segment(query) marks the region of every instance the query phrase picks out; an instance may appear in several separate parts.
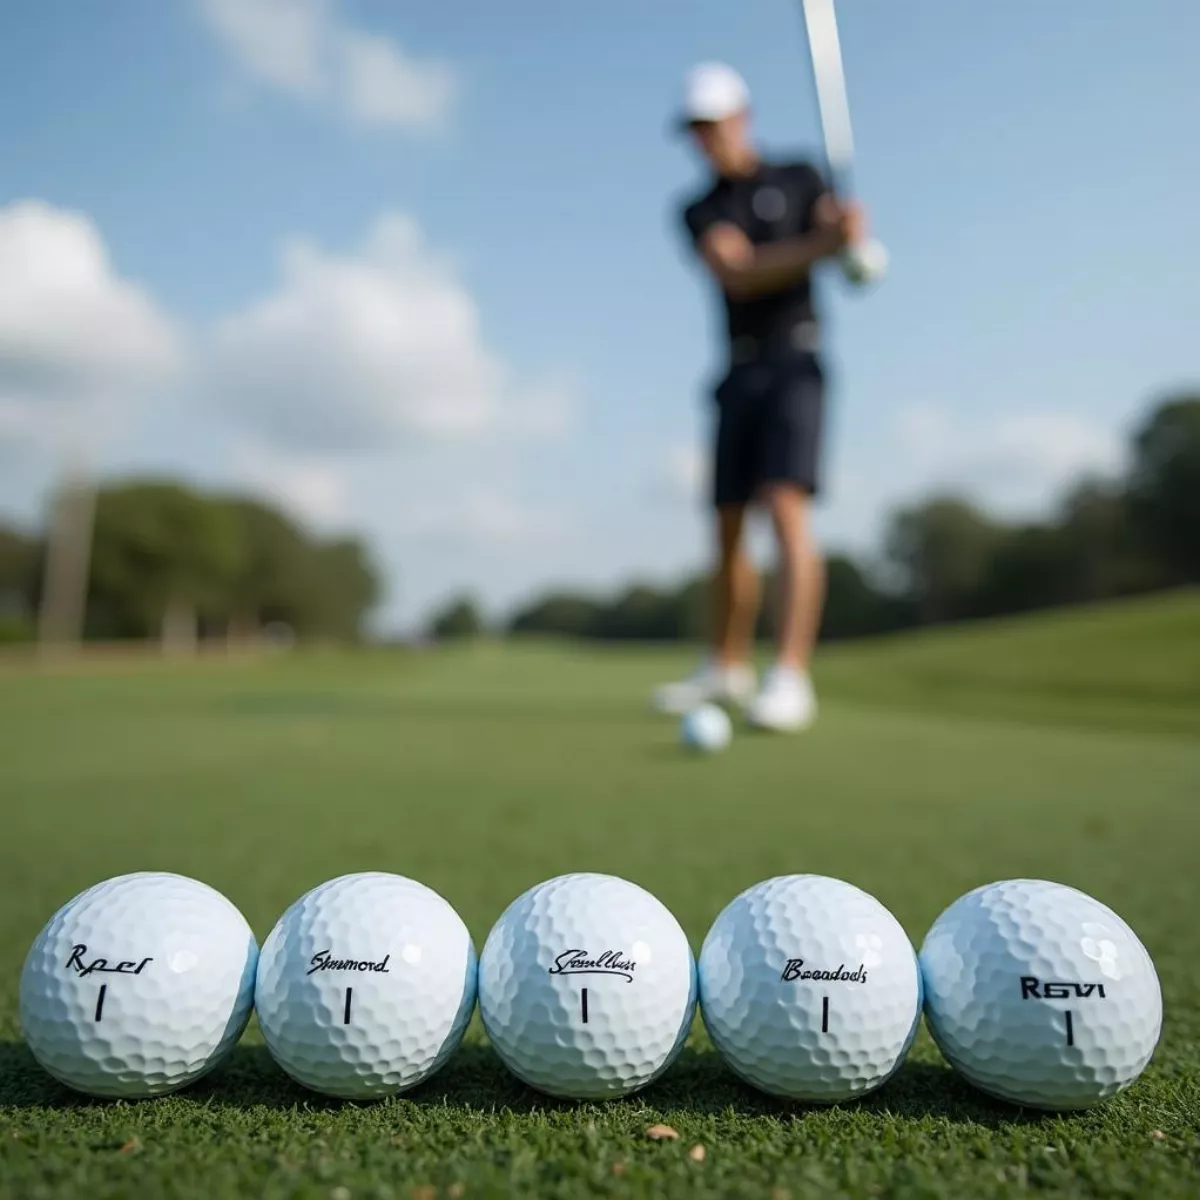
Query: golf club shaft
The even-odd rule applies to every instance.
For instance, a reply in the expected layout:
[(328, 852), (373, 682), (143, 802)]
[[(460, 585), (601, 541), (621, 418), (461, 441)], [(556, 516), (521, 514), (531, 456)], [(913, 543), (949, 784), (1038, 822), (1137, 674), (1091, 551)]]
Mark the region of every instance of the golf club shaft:
[[(801, 0), (812, 63), (814, 81), (826, 155), (829, 186), (834, 195), (848, 200), (853, 194), (852, 172), (854, 155), (853, 137), (840, 43), (833, 0)], [(842, 258), (843, 271), (851, 282), (864, 283), (883, 274), (887, 259), (886, 251), (875, 241), (862, 245), (849, 247)]]

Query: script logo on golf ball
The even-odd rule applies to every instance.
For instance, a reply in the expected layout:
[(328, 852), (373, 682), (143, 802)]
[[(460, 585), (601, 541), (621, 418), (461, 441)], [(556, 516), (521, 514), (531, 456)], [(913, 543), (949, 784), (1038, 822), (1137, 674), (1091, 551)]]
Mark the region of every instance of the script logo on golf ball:
[(806, 980), (858, 983), (866, 983), (868, 975), (864, 963), (853, 970), (848, 970), (843, 963), (831, 971), (807, 966), (804, 959), (797, 958), (786, 961), (781, 977), (784, 982), (792, 982), (798, 980)]
[(88, 952), (88, 946), (82, 943), (73, 946), (66, 963), (66, 968), (72, 968), (80, 975), (85, 976), (96, 972), (105, 973), (139, 975), (154, 956), (147, 956), (138, 961), (130, 960), (120, 961), (111, 966), (106, 958), (100, 956), (85, 962)]
[(584, 974), (617, 976), (632, 983), (637, 964), (634, 960), (622, 957), (622, 951), (607, 950), (593, 958), (588, 957), (588, 951), (572, 949), (557, 955), (548, 973), (552, 975), (577, 975)]
[(334, 958), (331, 950), (322, 950), (313, 955), (307, 974), (311, 975), (319, 971), (344, 971), (388, 973), (388, 963), (391, 957), (390, 952), (377, 962), (366, 960)]

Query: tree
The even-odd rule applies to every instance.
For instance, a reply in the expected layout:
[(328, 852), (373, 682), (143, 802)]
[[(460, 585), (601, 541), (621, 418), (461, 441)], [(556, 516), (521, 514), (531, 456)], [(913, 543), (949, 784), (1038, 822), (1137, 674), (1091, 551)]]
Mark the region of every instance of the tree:
[(680, 636), (679, 614), (672, 595), (641, 584), (636, 584), (628, 588), (600, 610), (595, 632), (599, 638), (614, 640), (674, 640)]
[(576, 637), (592, 637), (596, 628), (600, 606), (599, 602), (589, 597), (574, 593), (552, 593), (518, 610), (509, 620), (508, 631), (515, 634), (543, 634)]
[(826, 561), (826, 600), (820, 633), (821, 640), (833, 640), (887, 632), (915, 623), (916, 614), (912, 604), (876, 586), (853, 560), (843, 555), (833, 554)]
[(967, 605), (966, 614), (973, 616), (989, 616), (1033, 610), (1060, 605), (1079, 599), (1080, 586), (1079, 569), (1072, 553), (1068, 534), (1062, 526), (1031, 524), (1001, 531), (997, 535), (977, 586)]
[(1085, 478), (1069, 492), (1062, 507), (1060, 521), (1065, 537), (1066, 552), (1071, 556), (1074, 579), (1072, 600), (1084, 602), (1149, 591), (1167, 585), (1168, 576), (1134, 522), (1124, 484)]
[(476, 637), (484, 631), (484, 623), (475, 599), (468, 595), (461, 595), (451, 601), (431, 619), (429, 629), (430, 635), (436, 639), (459, 639)]
[(996, 525), (968, 502), (943, 495), (894, 514), (885, 539), (888, 557), (901, 573), (906, 596), (916, 604), (922, 623), (936, 623), (970, 615), (972, 599), (982, 582), (1000, 533)]
[(308, 542), (302, 530), (284, 514), (254, 499), (235, 497), (218, 499), (238, 525), (242, 546), (238, 567), (229, 582), (223, 616), (232, 636), (255, 637), (266, 623), (281, 622), (302, 633), (302, 608), (310, 571)]
[(227, 608), (229, 589), (241, 566), (245, 546), (238, 523), (228, 509), (173, 482), (145, 481), (103, 488), (97, 497), (92, 553), (91, 581), (104, 634), (146, 636), (191, 627), (193, 636), (200, 615)]
[(1143, 536), (1161, 557), (1163, 564), (1176, 580), (1200, 580), (1200, 396), (1182, 396), (1160, 404), (1135, 435), (1128, 491), (1131, 514)]
[(98, 495), (90, 585), (89, 628), (92, 635), (110, 637), (175, 636), (182, 645), (206, 630), (253, 638), (269, 623), (285, 624), (300, 638), (352, 639), (358, 636), (362, 620), (378, 596), (378, 579), (364, 544), (351, 537), (321, 542), (273, 507), (249, 498), (205, 495), (170, 482), (144, 481), (106, 487)]
[(38, 584), (38, 571), (41, 555), (41, 547), (39, 542), (13, 528), (0, 525), (0, 642), (32, 639)]
[(344, 538), (312, 546), (309, 585), (299, 607), (302, 614), (301, 633), (312, 632), (342, 640), (356, 640), (360, 634), (362, 618), (378, 599), (379, 591), (378, 581), (365, 546), (358, 539)]

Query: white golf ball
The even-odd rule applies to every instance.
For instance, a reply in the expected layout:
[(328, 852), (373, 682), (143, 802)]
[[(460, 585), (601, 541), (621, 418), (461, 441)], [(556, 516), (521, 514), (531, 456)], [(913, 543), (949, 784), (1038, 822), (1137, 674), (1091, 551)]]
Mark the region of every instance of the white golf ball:
[(664, 905), (641, 887), (611, 875), (568, 874), (537, 885), (513, 902), (493, 927), (479, 959), (480, 1014), (495, 1049), (508, 1068), (523, 1081), (551, 1095), (580, 1099), (604, 1099), (622, 1096), (650, 1083), (669, 1067), (688, 1037), (696, 1007), (695, 965), (685, 933)]
[(965, 894), (942, 913), (927, 934), (920, 953), (928, 1027), (946, 1057), (972, 1084), (997, 1097), (1023, 1105), (1053, 1109), (1087, 1108), (1121, 1091), (1136, 1079), (1151, 1058), (1161, 1030), (1162, 1004), (1158, 979), (1151, 959), (1134, 932), (1109, 908), (1074, 888), (1038, 880), (1010, 880), (987, 885)]
[(342, 1098), (367, 1099), (393, 1094), (415, 1086), (436, 1072), (459, 1047), (474, 1007), (476, 988), (476, 954), (467, 928), (450, 904), (430, 888), (402, 876), (371, 872), (336, 877), (305, 894), (283, 914), (264, 943), (257, 977), (256, 1010), (271, 1055), (292, 1078), (314, 1090)]
[(25, 1037), (35, 1057), (49, 1073), (76, 1090), (98, 1096), (135, 1098), (169, 1093), (194, 1081), (218, 1063), (237, 1042), (251, 1013), (258, 950), (252, 931), (236, 907), (213, 888), (192, 879), (170, 873), (134, 873), (96, 884), (59, 909), (35, 940), (25, 962), (20, 981), (20, 1018)]
[(768, 879), (744, 891), (719, 914), (705, 940), (699, 959), (701, 1010), (711, 1038), (730, 1067), (746, 1081), (772, 1095), (808, 1101), (835, 1102), (859, 1097), (884, 1083), (901, 1065), (918, 1028), (921, 1011), (920, 978), (914, 949), (896, 918), (872, 896), (847, 882), (815, 875), (792, 875)]
[(708, 753), (713, 753), (725, 749), (730, 743), (732, 736), (732, 723), (724, 709), (715, 704), (705, 703), (691, 710), (683, 717), (680, 728), (681, 742), (688, 748)]

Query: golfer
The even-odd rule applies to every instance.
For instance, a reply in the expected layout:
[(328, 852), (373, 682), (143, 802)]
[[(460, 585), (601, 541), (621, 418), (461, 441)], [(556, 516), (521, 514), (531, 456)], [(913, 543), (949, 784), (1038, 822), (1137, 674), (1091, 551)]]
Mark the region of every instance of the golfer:
[[(683, 210), (686, 228), (697, 253), (721, 289), (728, 334), (727, 371), (715, 391), (717, 412), (713, 482), (717, 546), (712, 654), (691, 678), (659, 688), (654, 700), (660, 711), (683, 712), (708, 699), (745, 705), (752, 724), (781, 732), (804, 729), (816, 718), (816, 700), (808, 669), (824, 602), (824, 567), (811, 527), (811, 503), (818, 490), (824, 395), (819, 333), (810, 280), (811, 268), (865, 238), (862, 209), (834, 199), (816, 169), (806, 162), (770, 162), (761, 156), (752, 139), (748, 88), (737, 72), (722, 63), (705, 63), (687, 76), (682, 122), (713, 172), (711, 187)], [(756, 504), (768, 512), (778, 547), (779, 586), (778, 657), (757, 691), (752, 659), (760, 585), (745, 549), (746, 514)]]

